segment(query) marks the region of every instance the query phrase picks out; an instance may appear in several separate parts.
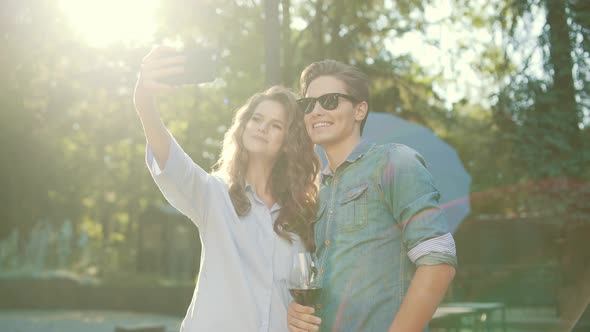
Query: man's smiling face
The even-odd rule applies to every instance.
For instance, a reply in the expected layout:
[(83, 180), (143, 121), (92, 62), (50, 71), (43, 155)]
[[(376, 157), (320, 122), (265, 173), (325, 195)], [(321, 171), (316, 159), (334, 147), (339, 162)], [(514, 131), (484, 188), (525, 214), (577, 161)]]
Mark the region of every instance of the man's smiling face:
[[(317, 101), (312, 111), (305, 115), (304, 119), (307, 131), (313, 143), (318, 144), (325, 148), (335, 145), (350, 141), (351, 138), (360, 136), (360, 121), (366, 116), (366, 112), (359, 112), (358, 107), (349, 100), (343, 97), (339, 97), (337, 109), (331, 110), (325, 110)], [(337, 93), (348, 94), (345, 83), (338, 79), (332, 76), (320, 76), (312, 81), (309, 85), (307, 89), (306, 97), (318, 97), (330, 93)]]

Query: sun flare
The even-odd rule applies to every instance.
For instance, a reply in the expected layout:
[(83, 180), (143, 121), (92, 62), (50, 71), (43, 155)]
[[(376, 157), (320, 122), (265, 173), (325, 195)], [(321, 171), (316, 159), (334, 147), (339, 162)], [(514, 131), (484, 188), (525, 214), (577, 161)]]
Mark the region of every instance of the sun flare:
[(134, 43), (148, 43), (152, 41), (156, 27), (155, 16), (159, 0), (59, 0), (59, 4), (71, 26), (89, 45), (96, 47), (104, 47), (117, 42)]

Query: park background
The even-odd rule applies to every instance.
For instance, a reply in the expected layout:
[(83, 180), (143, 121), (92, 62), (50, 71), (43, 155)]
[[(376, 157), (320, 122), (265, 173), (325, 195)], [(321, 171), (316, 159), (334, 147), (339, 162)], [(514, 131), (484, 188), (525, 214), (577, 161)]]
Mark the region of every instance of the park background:
[[(590, 330), (590, 202), (590, 2), (581, 0), (313, 0), (209, 0), (127, 1), (9, 0), (0, 2), (0, 156), (0, 307), (4, 323), (24, 310), (105, 310), (183, 316), (192, 294), (199, 265), (198, 229), (166, 204), (144, 165), (145, 140), (131, 100), (140, 61), (154, 43), (174, 44), (188, 36), (219, 49), (218, 78), (213, 83), (183, 88), (160, 102), (161, 113), (171, 131), (196, 163), (209, 170), (217, 159), (222, 137), (234, 112), (250, 95), (278, 82), (297, 90), (299, 72), (310, 62), (330, 57), (359, 67), (371, 77), (371, 111), (391, 114), (431, 129), (456, 150), (471, 177), (470, 214), (455, 231), (460, 269), (444, 301), (499, 302), (507, 307), (509, 330), (535, 331), (563, 329)], [(471, 330), (469, 319), (460, 322), (465, 330)]]

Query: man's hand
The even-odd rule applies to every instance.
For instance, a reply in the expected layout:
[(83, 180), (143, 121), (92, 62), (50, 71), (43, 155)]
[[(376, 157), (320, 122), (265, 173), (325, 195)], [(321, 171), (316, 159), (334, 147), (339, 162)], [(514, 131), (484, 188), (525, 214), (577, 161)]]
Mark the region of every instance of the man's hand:
[(319, 317), (312, 315), (316, 312), (313, 307), (304, 306), (296, 303), (297, 302), (292, 302), (289, 306), (288, 311), (288, 315), (287, 319), (289, 331), (292, 332), (314, 332), (319, 331), (319, 325), (321, 324), (321, 320)]

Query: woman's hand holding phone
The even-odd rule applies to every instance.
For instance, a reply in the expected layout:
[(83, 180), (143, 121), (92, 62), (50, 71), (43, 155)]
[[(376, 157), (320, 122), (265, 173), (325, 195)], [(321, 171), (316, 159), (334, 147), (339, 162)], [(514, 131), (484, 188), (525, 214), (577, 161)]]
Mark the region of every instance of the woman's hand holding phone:
[(162, 83), (175, 86), (184, 85), (194, 85), (213, 81), (216, 76), (216, 51), (211, 48), (200, 47), (195, 42), (187, 41), (183, 49), (178, 51), (178, 55), (184, 56), (184, 69), (182, 73), (169, 75), (162, 77), (159, 81)]
[(215, 50), (199, 47), (195, 43), (189, 42), (182, 51), (172, 47), (162, 46), (157, 46), (153, 48), (143, 60), (137, 83), (135, 88), (134, 101), (137, 107), (146, 102), (151, 103), (153, 97), (159, 94), (173, 90), (178, 86), (185, 85), (197, 84), (214, 81), (216, 73), (216, 67)]
[(151, 105), (155, 96), (175, 89), (175, 86), (162, 82), (167, 78), (184, 73), (186, 59), (184, 55), (180, 55), (176, 49), (164, 46), (156, 46), (143, 59), (138, 79), (136, 83), (134, 95), (134, 102), (138, 110), (144, 105)]

